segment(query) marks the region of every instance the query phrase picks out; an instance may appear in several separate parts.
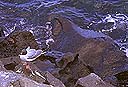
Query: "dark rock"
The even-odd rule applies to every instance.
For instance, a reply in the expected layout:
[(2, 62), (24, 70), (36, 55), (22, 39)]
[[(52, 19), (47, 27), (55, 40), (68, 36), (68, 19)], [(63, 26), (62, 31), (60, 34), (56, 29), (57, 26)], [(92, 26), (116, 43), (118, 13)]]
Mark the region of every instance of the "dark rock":
[(2, 62), (0, 60), (0, 69), (1, 71), (5, 71), (6, 70)]
[(13, 63), (8, 64), (3, 66), (8, 70), (14, 70), (17, 64)]
[(68, 63), (66, 66), (66, 67), (59, 71), (60, 77), (59, 78), (66, 86), (67, 87), (73, 87), (75, 84), (77, 80), (78, 79), (82, 77), (87, 76), (90, 72), (90, 71), (82, 61), (78, 59), (78, 56), (76, 56), (73, 61)]
[(47, 80), (52, 86), (57, 87), (65, 87), (65, 86), (60, 80), (56, 78), (51, 74), (48, 72), (46, 72), (45, 76)]
[(2, 63), (5, 69), (6, 68), (8, 70), (14, 70), (16, 66), (20, 64), (21, 62), (20, 58), (17, 56), (12, 56), (14, 57), (1, 58), (0, 60)]
[(74, 54), (73, 54), (69, 52), (67, 53), (66, 53), (60, 58), (58, 59), (61, 59), (57, 61), (57, 66), (61, 68), (65, 68), (67, 64), (73, 61), (74, 59)]
[(119, 73), (114, 76), (117, 77), (118, 81), (117, 80), (118, 84), (117, 86), (121, 87), (125, 86), (123, 87), (127, 87), (128, 81), (128, 71), (124, 71), (124, 72)]
[(107, 83), (103, 81), (100, 77), (93, 73), (89, 74), (88, 76), (77, 79), (79, 80), (75, 83), (77, 84), (73, 87), (115, 87), (113, 86), (112, 85)]
[(5, 28), (2, 26), (0, 26), (0, 37), (4, 37), (5, 36), (4, 31)]
[(39, 60), (37, 61), (35, 61), (34, 64), (42, 71), (47, 71), (52, 72), (53, 69), (54, 71), (56, 67), (55, 64), (52, 63), (48, 60), (41, 61)]
[(38, 47), (38, 46), (34, 38), (34, 37), (30, 32), (26, 31), (22, 31), (20, 32), (14, 32), (12, 33), (3, 40), (0, 42), (0, 58), (3, 58), (13, 56), (18, 56), (23, 48), (27, 48), (29, 45), (32, 49), (33, 48), (37, 49)]
[[(58, 19), (61, 23), (62, 27), (60, 27), (60, 33), (57, 33), (59, 34), (55, 36), (55, 42), (52, 46), (52, 49), (55, 50), (60, 51), (65, 53), (70, 52), (74, 53), (75, 54), (79, 54), (79, 58), (77, 60), (74, 64), (70, 64), (70, 69), (69, 66), (65, 68), (63, 72), (61, 72), (61, 76), (63, 74), (62, 78), (66, 80), (61, 80), (65, 83), (69, 82), (72, 83), (67, 79), (71, 78), (69, 79), (75, 78), (77, 79), (81, 77), (76, 78), (83, 66), (85, 69), (82, 70), (86, 70), (89, 71), (86, 69), (87, 67), (88, 66), (94, 68), (90, 71), (94, 70), (93, 71), (102, 78), (104, 79), (112, 76), (118, 73), (128, 70), (127, 62), (127, 58), (123, 52), (119, 50), (119, 49), (114, 42), (110, 37), (101, 33), (88, 30), (84, 30), (80, 28), (74, 24), (70, 21), (63, 17), (61, 17), (57, 15), (53, 15), (51, 18), (57, 17)], [(83, 63), (79, 63), (79, 59), (81, 62)], [(74, 71), (73, 70), (72, 72), (73, 68), (75, 68)], [(77, 65), (77, 64), (81, 64), (82, 65)], [(75, 66), (76, 67), (71, 67), (71, 66)], [(74, 77), (71, 76), (74, 75)], [(84, 74), (83, 76), (85, 76)], [(77, 68), (78, 67), (80, 68)]]
[(114, 75), (120, 72), (128, 70), (127, 67), (127, 63), (125, 54), (122, 52), (116, 47), (115, 47), (114, 43), (109, 42), (100, 40), (89, 40), (91, 41), (87, 41), (85, 46), (82, 47), (79, 52), (80, 56), (79, 57), (84, 63), (92, 67), (93, 67), (95, 73), (96, 73), (103, 78), (106, 78), (104, 77)]
[[(60, 22), (61, 23), (61, 27), (58, 28), (58, 27), (53, 28), (56, 30), (60, 29), (60, 31), (58, 35), (55, 35), (57, 36), (53, 38), (55, 38), (55, 42), (52, 46), (52, 49), (55, 50), (66, 53), (67, 52), (77, 52), (77, 49), (81, 48), (85, 43), (86, 45), (86, 41), (92, 40), (94, 38), (102, 38), (111, 41), (110, 37), (102, 33), (96, 32), (92, 30), (84, 30), (77, 26), (73, 23), (65, 18), (59, 16), (60, 17), (57, 17)], [(59, 15), (54, 15), (53, 14), (53, 18), (52, 16), (51, 19), (54, 19), (54, 16), (56, 16), (55, 17)], [(57, 24), (56, 26), (58, 26)]]

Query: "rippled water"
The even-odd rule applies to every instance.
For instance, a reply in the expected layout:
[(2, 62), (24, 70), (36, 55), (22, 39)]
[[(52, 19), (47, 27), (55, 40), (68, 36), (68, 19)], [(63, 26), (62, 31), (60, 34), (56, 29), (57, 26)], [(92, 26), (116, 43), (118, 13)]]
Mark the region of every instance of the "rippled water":
[(36, 39), (40, 44), (41, 46), (44, 42), (43, 34), (44, 35), (46, 35), (42, 32), (44, 31), (43, 28), (44, 27), (47, 20), (48, 15), (52, 13), (56, 13), (64, 16), (68, 18), (73, 21), (73, 22), (79, 26), (84, 29), (92, 30), (100, 32), (102, 32), (107, 35), (108, 35), (113, 38), (118, 45), (125, 48), (128, 48), (128, 1), (126, 0), (0, 0), (0, 28), (2, 28), (3, 29), (6, 36), (10, 33), (15, 30), (27, 30), (33, 32), (34, 36), (35, 34)]

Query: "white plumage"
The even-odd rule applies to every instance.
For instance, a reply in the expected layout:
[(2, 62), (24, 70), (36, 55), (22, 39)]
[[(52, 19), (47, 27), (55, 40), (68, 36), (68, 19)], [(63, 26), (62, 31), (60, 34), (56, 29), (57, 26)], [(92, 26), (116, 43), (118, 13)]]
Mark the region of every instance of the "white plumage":
[(21, 55), (23, 54), (19, 55), (21, 60), (26, 61), (26, 62), (29, 61), (33, 61), (39, 57), (39, 55), (40, 57), (43, 52), (42, 50), (29, 49), (31, 48), (29, 47), (26, 49), (27, 53), (26, 55)]

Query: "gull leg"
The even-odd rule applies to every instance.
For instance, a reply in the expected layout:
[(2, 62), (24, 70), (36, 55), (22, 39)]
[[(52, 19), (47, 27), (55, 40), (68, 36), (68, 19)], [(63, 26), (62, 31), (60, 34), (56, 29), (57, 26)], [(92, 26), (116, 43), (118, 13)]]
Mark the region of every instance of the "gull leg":
[(28, 65), (27, 63), (26, 68), (28, 71), (29, 69), (32, 74), (32, 75), (36, 75), (35, 74), (32, 69), (31, 70), (29, 63)]
[(31, 72), (33, 76), (34, 75), (35, 75), (31, 68), (30, 69), (30, 65), (26, 62), (22, 62), (23, 64), (23, 66), (25, 66), (26, 73), (28, 70), (30, 74)]

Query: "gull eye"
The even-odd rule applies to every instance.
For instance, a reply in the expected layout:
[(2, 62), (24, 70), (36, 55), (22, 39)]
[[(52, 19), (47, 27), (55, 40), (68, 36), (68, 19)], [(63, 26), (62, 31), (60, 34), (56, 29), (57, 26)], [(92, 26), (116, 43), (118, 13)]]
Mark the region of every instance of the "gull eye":
[(21, 52), (22, 55), (26, 55), (27, 53), (27, 52), (24, 48)]

